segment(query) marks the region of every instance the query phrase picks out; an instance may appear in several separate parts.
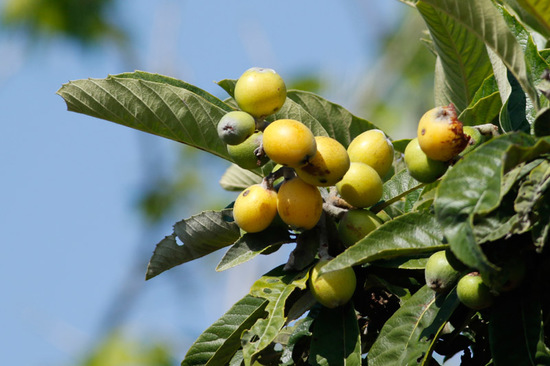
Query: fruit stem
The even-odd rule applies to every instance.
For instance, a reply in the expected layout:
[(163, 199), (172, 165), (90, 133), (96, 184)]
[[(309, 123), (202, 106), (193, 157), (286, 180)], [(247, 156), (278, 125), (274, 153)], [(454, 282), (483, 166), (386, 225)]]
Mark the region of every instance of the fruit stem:
[(484, 124), (472, 126), (472, 128), (476, 129), (483, 135), (490, 135), (494, 137), (499, 136), (498, 126), (495, 125), (491, 123), (486, 123), (488, 124)]

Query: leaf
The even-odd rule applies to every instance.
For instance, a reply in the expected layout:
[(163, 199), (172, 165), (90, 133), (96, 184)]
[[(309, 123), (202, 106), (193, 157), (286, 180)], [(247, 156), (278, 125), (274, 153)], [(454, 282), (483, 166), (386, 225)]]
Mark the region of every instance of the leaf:
[[(227, 209), (220, 211), (206, 211), (179, 222), (174, 225), (174, 233), (164, 238), (156, 247), (148, 265), (146, 276), (146, 281), (173, 267), (198, 258), (234, 243), (240, 236), (240, 230), (236, 223), (233, 221), (232, 210)], [(176, 235), (184, 244), (179, 246), (176, 241)]]
[(518, 214), (519, 218), (518, 218), (525, 231), (528, 229), (538, 220), (538, 213), (537, 206), (542, 197), (550, 186), (550, 161), (544, 161), (532, 170), (528, 177), (520, 186), (514, 205), (515, 210)]
[(310, 330), (312, 324), (314, 320), (312, 317), (308, 316), (297, 321), (293, 331), (290, 336), (286, 345), (283, 351), (281, 358), (282, 365), (287, 366), (291, 366), (295, 365), (295, 362), (293, 356), (295, 349), (299, 343), (301, 341), (305, 338), (309, 338), (312, 334)]
[(290, 253), (289, 258), (284, 268), (286, 270), (300, 271), (312, 264), (319, 250), (319, 244), (321, 240), (320, 231), (316, 229), (307, 230), (299, 234), (296, 239), (296, 248)]
[(500, 116), (500, 126), (504, 132), (521, 131), (529, 133), (530, 129), (530, 125), (526, 117), (526, 99), (525, 94), (517, 81), (512, 74), (508, 72), (507, 75), (511, 88), (511, 93), (501, 109)]
[(485, 79), (492, 74), (492, 68), (484, 42), (468, 29), (466, 25), (426, 2), (419, 1), (416, 6), (427, 25), (434, 43), (435, 49), (438, 55), (438, 70), (436, 74), (440, 80), (436, 85), (440, 85), (435, 91), (436, 96), (442, 94), (446, 96), (446, 100), (440, 100), (435, 103), (439, 105), (445, 105), (452, 102), (459, 113), (468, 106)]
[(323, 127), (329, 136), (337, 140), (346, 147), (347, 147), (353, 138), (365, 131), (378, 128), (375, 125), (364, 119), (357, 117), (341, 106), (331, 102), (313, 93), (296, 90), (291, 90), (287, 93), (287, 97), (301, 107), (317, 120)]
[(370, 233), (364, 238), (333, 259), (321, 269), (321, 273), (332, 271), (382, 259), (390, 259), (400, 257), (414, 256), (425, 253), (443, 249), (447, 246), (442, 243), (442, 229), (432, 213), (424, 211), (407, 213), (387, 222)]
[(436, 9), (451, 17), (461, 24), (478, 37), (499, 57), (518, 81), (533, 103), (538, 108), (539, 102), (537, 92), (530, 78), (530, 71), (525, 59), (523, 51), (520, 45), (508, 27), (502, 16), (497, 9), (491, 0), (464, 0), (460, 1), (452, 0), (423, 0), (422, 2), (432, 5)]
[(185, 88), (187, 84), (183, 83), (179, 86), (174, 86), (179, 82), (159, 76), (150, 76), (144, 77), (145, 73), (136, 74), (134, 78), (127, 74), (122, 77), (110, 76), (105, 79), (91, 79), (71, 81), (60, 88), (57, 93), (66, 101), (68, 110), (107, 120), (129, 127), (180, 142), (206, 151), (230, 161), (225, 144), (219, 139), (216, 128), (219, 120), (227, 111), (229, 107), (221, 108), (222, 102), (194, 87), (189, 90)]
[[(539, 300), (532, 294), (537, 294), (536, 290), (530, 294), (523, 290), (521, 294), (515, 293), (504, 296), (497, 301), (495, 303), (491, 309), (489, 321), (489, 342), (494, 362), (497, 365), (537, 365), (536, 358), (537, 348), (541, 339), (541, 330), (542, 316), (540, 304)], [(502, 352), (509, 349), (513, 349), (513, 352)]]
[(411, 192), (421, 188), (426, 184), (422, 184), (411, 176), (406, 169), (401, 171), (396, 174), (389, 180), (384, 183), (383, 188), (382, 201), (388, 201), (398, 199), (404, 197)]
[(447, 295), (443, 294), (439, 295), (426, 286), (424, 286), (419, 290), (397, 310), (384, 325), (378, 337), (372, 346), (367, 356), (369, 366), (402, 365), (428, 365), (433, 348), (446, 322), (460, 303), (454, 290)]
[(539, 219), (533, 226), (531, 231), (534, 245), (535, 245), (539, 253), (543, 251), (546, 244), (548, 243), (550, 235), (550, 192), (546, 192), (540, 200), (538, 205)]
[(550, 135), (550, 106), (545, 108), (541, 109), (538, 113), (535, 118), (534, 125), (533, 129), (536, 136), (541, 137)]
[(254, 322), (265, 314), (264, 310), (267, 304), (267, 300), (247, 295), (233, 305), (225, 314), (201, 334), (189, 349), (184, 359), (181, 364), (183, 366), (192, 366), (207, 365), (211, 366), (224, 365), (230, 360), (241, 345), (240, 338), (243, 331), (250, 328)]
[(266, 319), (258, 319), (251, 329), (242, 334), (243, 355), (246, 366), (251, 364), (255, 355), (270, 345), (286, 322), (285, 311), (285, 305), (286, 301), (292, 292), (296, 289), (305, 289), (308, 276), (308, 271), (284, 273), (281, 265), (262, 277), (254, 283), (249, 294), (269, 300), (265, 310), (269, 313)]
[(458, 118), (464, 125), (476, 125), (489, 123), (493, 123), (498, 116), (502, 106), (499, 89), (494, 74), (484, 80), (484, 82), (476, 92), (469, 106), (461, 112)]
[(252, 171), (247, 170), (242, 168), (235, 164), (231, 164), (222, 176), (220, 180), (220, 184), (222, 188), (228, 191), (241, 191), (247, 188), (252, 185), (261, 183), (262, 179), (261, 177)]
[(443, 227), (444, 233), (454, 253), (464, 264), (482, 271), (494, 271), (494, 267), (488, 260), (475, 240), (472, 226), (475, 215), (484, 215), (490, 212), (498, 206), (501, 200), (501, 184), (504, 173), (512, 168), (525, 161), (531, 160), (550, 149), (549, 141), (540, 140), (535, 145), (535, 141), (531, 136), (521, 133), (513, 133), (494, 138), (473, 151), (465, 157), (446, 173), (439, 186), (434, 204), (437, 218)]
[(223, 271), (248, 261), (260, 254), (276, 246), (293, 241), (288, 231), (280, 227), (273, 226), (257, 233), (247, 233), (237, 240), (233, 245), (226, 253), (217, 266), (216, 271)]
[(550, 37), (550, 2), (547, 0), (516, 0), (512, 1), (508, 0), (506, 2), (510, 4), (517, 13), (519, 13), (523, 21), (538, 32), (548, 38)]
[(313, 324), (312, 336), (310, 349), (309, 364), (315, 366), (361, 366), (361, 341), (357, 319), (353, 306), (349, 302), (347, 305), (333, 309), (323, 307), (319, 313)]

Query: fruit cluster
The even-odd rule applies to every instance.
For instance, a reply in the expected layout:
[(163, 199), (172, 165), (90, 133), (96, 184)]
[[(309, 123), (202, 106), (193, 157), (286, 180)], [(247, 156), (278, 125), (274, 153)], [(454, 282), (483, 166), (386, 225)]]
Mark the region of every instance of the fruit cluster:
[(471, 309), (478, 310), (484, 309), (491, 306), (494, 302), (495, 298), (501, 293), (510, 291), (518, 287), (525, 276), (526, 270), (525, 261), (507, 261), (501, 264), (501, 269), (497, 276), (490, 277), (484, 274), (466, 267), (459, 261), (454, 256), (449, 250), (444, 250), (433, 253), (426, 262), (425, 272), (426, 285), (438, 293), (446, 293), (456, 286), (457, 296), (462, 303)]
[(449, 166), (457, 156), (463, 155), (472, 150), (485, 140), (478, 129), (468, 126), (464, 126), (457, 118), (455, 106), (451, 104), (447, 106), (438, 106), (426, 112), (421, 118), (418, 125), (417, 136), (408, 143), (404, 153), (404, 161), (411, 176), (423, 183), (432, 183), (443, 175), (447, 170)]
[[(355, 137), (347, 148), (334, 138), (315, 135), (310, 128), (300, 121), (292, 119), (277, 119), (268, 123), (265, 119), (281, 109), (286, 99), (286, 87), (282, 78), (273, 69), (253, 68), (246, 71), (235, 83), (234, 98), (240, 110), (230, 112), (223, 116), (217, 126), (218, 135), (227, 146), (228, 153), (235, 163), (245, 169), (253, 169), (263, 166), (269, 161), (276, 163), (275, 168), (261, 183), (250, 186), (239, 194), (234, 204), (233, 215), (236, 223), (244, 232), (255, 233), (267, 229), (277, 218), (293, 230), (309, 230), (317, 225), (322, 216), (324, 199), (321, 190), (329, 188), (349, 209), (340, 220), (339, 231), (344, 246), (352, 245), (381, 224), (381, 220), (371, 212), (365, 209), (379, 202), (382, 196), (384, 178), (392, 167), (394, 155), (393, 145), (383, 131), (376, 129), (366, 131)], [(342, 284), (339, 276), (344, 276), (346, 285), (354, 275), (353, 269), (342, 272), (330, 273), (330, 277), (318, 276), (315, 271), (311, 277), (318, 285), (311, 284), (312, 291), (322, 304), (331, 307), (347, 302), (353, 293), (349, 288), (355, 288), (355, 283), (347, 289), (338, 301), (332, 293), (327, 300), (321, 295), (327, 291), (315, 291), (316, 286), (330, 287), (327, 283), (337, 280)], [(282, 175), (285, 179), (278, 185), (273, 184)]]

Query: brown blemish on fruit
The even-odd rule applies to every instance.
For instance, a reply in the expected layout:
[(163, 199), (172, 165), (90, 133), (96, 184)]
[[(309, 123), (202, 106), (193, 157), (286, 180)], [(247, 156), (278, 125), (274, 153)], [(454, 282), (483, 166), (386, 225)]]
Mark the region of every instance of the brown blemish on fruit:
[(421, 131), (421, 135), (424, 135), (426, 131), (424, 127)]
[(243, 192), (243, 197), (246, 197), (250, 192), (250, 190), (248, 189)]

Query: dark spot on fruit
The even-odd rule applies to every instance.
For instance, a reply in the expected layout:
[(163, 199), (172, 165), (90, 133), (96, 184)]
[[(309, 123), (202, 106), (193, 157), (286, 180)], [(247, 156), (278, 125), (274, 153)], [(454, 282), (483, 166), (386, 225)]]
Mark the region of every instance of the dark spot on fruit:
[(421, 131), (421, 135), (424, 135), (426, 131), (425, 131), (424, 127)]
[(250, 193), (250, 189), (249, 191), (248, 189), (243, 192), (243, 197), (245, 197)]
[(318, 181), (320, 181), (320, 183), (324, 184), (328, 182), (326, 179), (322, 178)]

